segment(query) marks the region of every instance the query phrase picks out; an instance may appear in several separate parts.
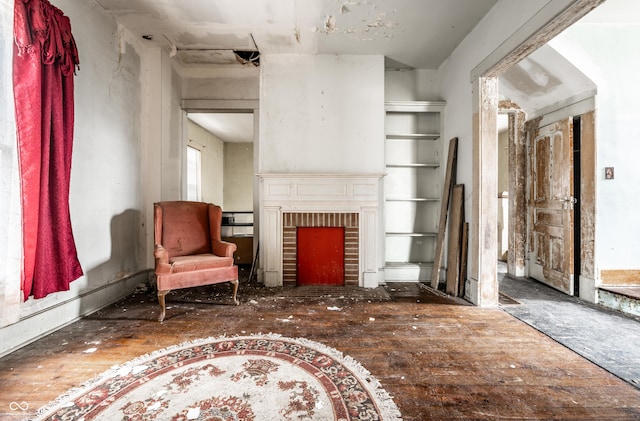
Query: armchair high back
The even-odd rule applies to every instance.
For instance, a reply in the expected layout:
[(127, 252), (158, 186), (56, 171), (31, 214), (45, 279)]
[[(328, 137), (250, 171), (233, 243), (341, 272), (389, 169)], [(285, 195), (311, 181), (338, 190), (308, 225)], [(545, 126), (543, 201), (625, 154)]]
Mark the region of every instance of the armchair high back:
[(170, 290), (227, 282), (233, 283), (233, 301), (237, 306), (238, 268), (234, 263), (235, 244), (221, 241), (222, 208), (209, 203), (186, 201), (166, 201), (154, 203), (154, 244), (155, 269), (158, 299), (162, 310), (158, 321), (163, 321), (166, 309), (165, 296)]

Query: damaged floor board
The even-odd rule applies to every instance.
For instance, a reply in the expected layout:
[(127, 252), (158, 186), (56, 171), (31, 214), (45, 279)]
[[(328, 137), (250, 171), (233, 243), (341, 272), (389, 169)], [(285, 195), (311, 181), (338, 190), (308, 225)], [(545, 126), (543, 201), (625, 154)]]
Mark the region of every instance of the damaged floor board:
[[(357, 289), (346, 289), (328, 297), (295, 297), (244, 284), (239, 290), (240, 306), (230, 305), (230, 288), (225, 284), (196, 289), (188, 294), (174, 292), (167, 297), (167, 318), (163, 324), (157, 322), (159, 308), (152, 290), (141, 291), (123, 300), (0, 359), (0, 419), (22, 419), (34, 414), (37, 409), (64, 392), (111, 368), (141, 355), (182, 342), (202, 337), (272, 332), (291, 337), (303, 337), (326, 344), (356, 359), (376, 377), (393, 397), (405, 420), (486, 420), (509, 419), (598, 420), (640, 420), (640, 391), (590, 362), (500, 309), (486, 309), (475, 307), (417, 284), (394, 283), (385, 287), (384, 299), (373, 299)], [(24, 411), (9, 409), (10, 402), (25, 402), (29, 407)]]

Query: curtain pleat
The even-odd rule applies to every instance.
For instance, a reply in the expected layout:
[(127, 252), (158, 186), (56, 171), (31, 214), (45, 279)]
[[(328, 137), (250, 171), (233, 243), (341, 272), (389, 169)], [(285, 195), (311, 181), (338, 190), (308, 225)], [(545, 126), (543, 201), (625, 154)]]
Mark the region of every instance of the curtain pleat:
[(69, 195), (74, 119), (74, 73), (79, 64), (78, 54), (69, 19), (61, 11), (46, 0), (15, 0), (14, 17), (14, 33), (13, 78), (21, 189), (23, 244), (23, 266), (21, 280), (24, 301), (30, 297), (41, 298), (51, 293), (68, 290), (71, 282), (84, 274), (78, 258), (70, 220)]

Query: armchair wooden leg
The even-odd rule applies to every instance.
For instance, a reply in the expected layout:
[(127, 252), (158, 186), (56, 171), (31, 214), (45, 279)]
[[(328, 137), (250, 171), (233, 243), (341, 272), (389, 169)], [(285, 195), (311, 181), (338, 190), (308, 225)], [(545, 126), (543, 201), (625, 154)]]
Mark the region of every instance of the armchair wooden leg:
[(236, 278), (236, 280), (232, 280), (230, 281), (233, 285), (233, 300), (235, 305), (239, 305), (239, 301), (237, 299), (237, 292), (239, 284), (239, 282)]
[(170, 291), (164, 291), (158, 290), (158, 300), (161, 308), (161, 312), (158, 321), (161, 322), (164, 320), (166, 311), (165, 298), (166, 294)]

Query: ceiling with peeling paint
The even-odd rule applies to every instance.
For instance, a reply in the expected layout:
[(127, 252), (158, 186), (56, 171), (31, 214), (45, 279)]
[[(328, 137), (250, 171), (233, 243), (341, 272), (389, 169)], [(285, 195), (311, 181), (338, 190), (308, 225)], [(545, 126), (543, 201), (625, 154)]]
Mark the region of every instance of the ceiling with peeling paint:
[(248, 51), (259, 50), (261, 54), (351, 54), (384, 55), (393, 66), (410, 68), (437, 69), (467, 34), (495, 4), (495, 0), (252, 0), (94, 0), (116, 18), (119, 23), (150, 44), (163, 46), (172, 51), (174, 58), (186, 66), (211, 64), (222, 65), (239, 65), (233, 50)]
[(501, 76), (499, 82), (501, 97), (517, 104), (527, 112), (527, 118), (533, 118), (548, 112), (593, 96), (597, 92), (597, 87), (589, 78), (549, 45), (545, 45), (515, 65)]
[[(262, 54), (328, 54), (383, 55), (389, 68), (437, 69), (469, 32), (498, 0), (230, 0), (94, 0), (122, 25), (149, 45), (165, 47), (177, 62), (184, 67), (221, 66), (242, 66), (251, 65), (239, 58), (233, 51), (258, 51)], [(225, 141), (236, 142), (252, 142), (253, 136), (252, 115), (216, 113), (189, 114), (191, 120)]]
[[(215, 0), (94, 0), (121, 24), (146, 43), (168, 49), (174, 59), (183, 66), (242, 66), (251, 65), (237, 56), (233, 51), (258, 51), (262, 54), (345, 54), (384, 55), (387, 68), (437, 69), (463, 39), (490, 10), (498, 0)], [(597, 87), (578, 69), (547, 44), (500, 76), (500, 97), (518, 103), (532, 118), (547, 110), (594, 94)], [(640, 2), (629, 0), (609, 0), (583, 19), (581, 23), (594, 24), (611, 21), (623, 24), (640, 23)], [(213, 123), (205, 122), (206, 114), (194, 117), (200, 125), (232, 125), (226, 114), (212, 115)], [(252, 130), (244, 130), (243, 135), (227, 135), (237, 141), (252, 141)]]

